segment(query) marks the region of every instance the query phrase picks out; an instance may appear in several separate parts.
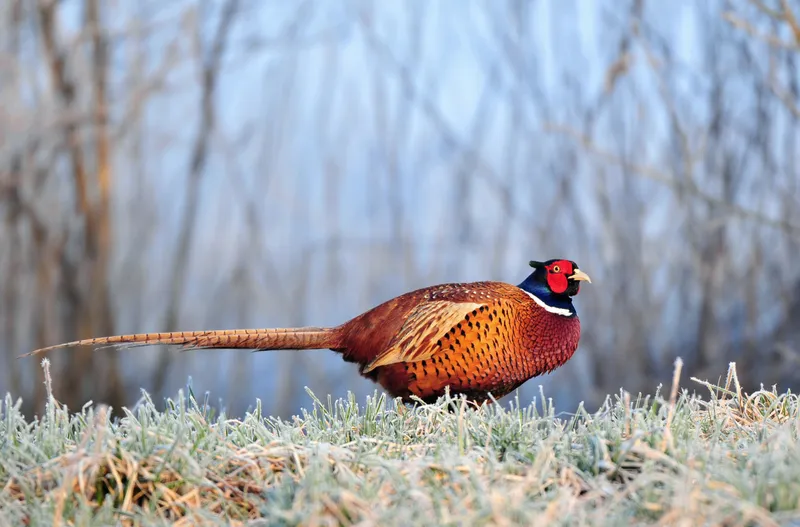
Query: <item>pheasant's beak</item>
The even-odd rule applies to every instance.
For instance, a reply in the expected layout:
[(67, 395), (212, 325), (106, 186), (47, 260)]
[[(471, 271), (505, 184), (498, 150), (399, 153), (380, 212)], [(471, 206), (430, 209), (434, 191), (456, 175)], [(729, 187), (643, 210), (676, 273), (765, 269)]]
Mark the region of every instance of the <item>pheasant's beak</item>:
[(568, 277), (569, 279), (577, 281), (586, 281), (591, 284), (591, 280), (589, 276), (585, 273), (579, 269), (576, 268), (574, 271), (574, 274)]

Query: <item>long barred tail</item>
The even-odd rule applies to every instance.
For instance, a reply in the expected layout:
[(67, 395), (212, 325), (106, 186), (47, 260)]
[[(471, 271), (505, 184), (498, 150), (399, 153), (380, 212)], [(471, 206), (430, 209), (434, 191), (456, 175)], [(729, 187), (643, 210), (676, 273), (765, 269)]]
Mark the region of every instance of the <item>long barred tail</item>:
[(148, 345), (178, 345), (185, 349), (205, 349), (214, 348), (229, 349), (233, 348), (259, 350), (340, 348), (339, 332), (334, 328), (302, 327), (293, 328), (195, 331), (181, 332), (147, 333), (94, 338), (75, 341), (38, 349), (21, 356), (25, 357), (43, 353), (58, 349), (82, 346), (126, 348)]

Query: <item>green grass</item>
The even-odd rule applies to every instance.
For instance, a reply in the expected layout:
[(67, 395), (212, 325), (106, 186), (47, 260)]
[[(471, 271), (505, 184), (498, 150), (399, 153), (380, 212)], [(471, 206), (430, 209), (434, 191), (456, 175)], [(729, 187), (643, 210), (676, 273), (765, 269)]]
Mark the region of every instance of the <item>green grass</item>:
[(310, 408), (289, 422), (262, 415), (259, 402), (242, 420), (215, 414), (201, 401), (181, 392), (161, 413), (146, 394), (135, 407), (110, 420), (107, 407), (87, 407), (76, 413), (64, 409), (52, 396), (42, 417), (29, 422), (18, 412), (19, 404), (8, 395), (0, 408), (0, 525), (212, 524), (285, 525), (617, 525), (640, 524), (689, 525), (789, 525), (800, 520), (800, 462), (798, 397), (768, 389), (749, 395), (740, 392), (733, 366), (720, 387), (689, 381), (703, 399), (678, 388), (679, 364), (672, 395), (630, 397), (623, 391), (592, 414), (579, 407), (574, 415), (556, 416), (544, 393), (529, 405), (471, 407), (459, 399), (446, 397), (434, 405), (405, 406), (379, 396), (323, 402), (311, 395)]

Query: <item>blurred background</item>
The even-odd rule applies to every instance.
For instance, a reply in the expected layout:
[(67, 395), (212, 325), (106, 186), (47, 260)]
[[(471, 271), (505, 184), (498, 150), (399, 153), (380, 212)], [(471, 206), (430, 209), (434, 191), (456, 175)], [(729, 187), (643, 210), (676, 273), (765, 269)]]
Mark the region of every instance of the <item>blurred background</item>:
[[(572, 410), (583, 399), (590, 408), (621, 388), (649, 393), (670, 380), (675, 357), (683, 357), (686, 386), (690, 375), (717, 380), (733, 360), (745, 385), (800, 389), (800, 156), (800, 6), (796, 0), (438, 1), (265, 1), (4, 0), (0, 5), (0, 392), (23, 398), (26, 412), (40, 411), (45, 393), (39, 359), (14, 359), (33, 348), (80, 338), (135, 332), (337, 324), (399, 293), (435, 283), (491, 279), (519, 283), (529, 273), (528, 259), (574, 259), (594, 280), (575, 300), (584, 327), (579, 351), (567, 365), (520, 388), (520, 398), (527, 404), (542, 385), (560, 409)], [(180, 354), (154, 347), (120, 352), (77, 350), (52, 354), (55, 396), (74, 409), (88, 401), (131, 405), (145, 389), (160, 401), (188, 383), (237, 414), (262, 398), (265, 412), (287, 416), (309, 403), (305, 385), (319, 396), (372, 393), (376, 387), (330, 351), (284, 352), (202, 351)]]

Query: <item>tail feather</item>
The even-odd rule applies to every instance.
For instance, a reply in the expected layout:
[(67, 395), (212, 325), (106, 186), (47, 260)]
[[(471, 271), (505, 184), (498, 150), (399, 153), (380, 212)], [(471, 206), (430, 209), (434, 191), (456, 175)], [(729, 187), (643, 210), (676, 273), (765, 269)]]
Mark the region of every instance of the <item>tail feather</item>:
[(37, 349), (22, 356), (26, 357), (43, 353), (58, 349), (80, 346), (111, 347), (134, 347), (148, 345), (179, 345), (186, 349), (207, 349), (211, 348), (265, 350), (294, 349), (320, 349), (341, 347), (339, 333), (336, 328), (302, 327), (300, 328), (283, 328), (173, 332), (133, 334), (94, 338), (75, 341)]

